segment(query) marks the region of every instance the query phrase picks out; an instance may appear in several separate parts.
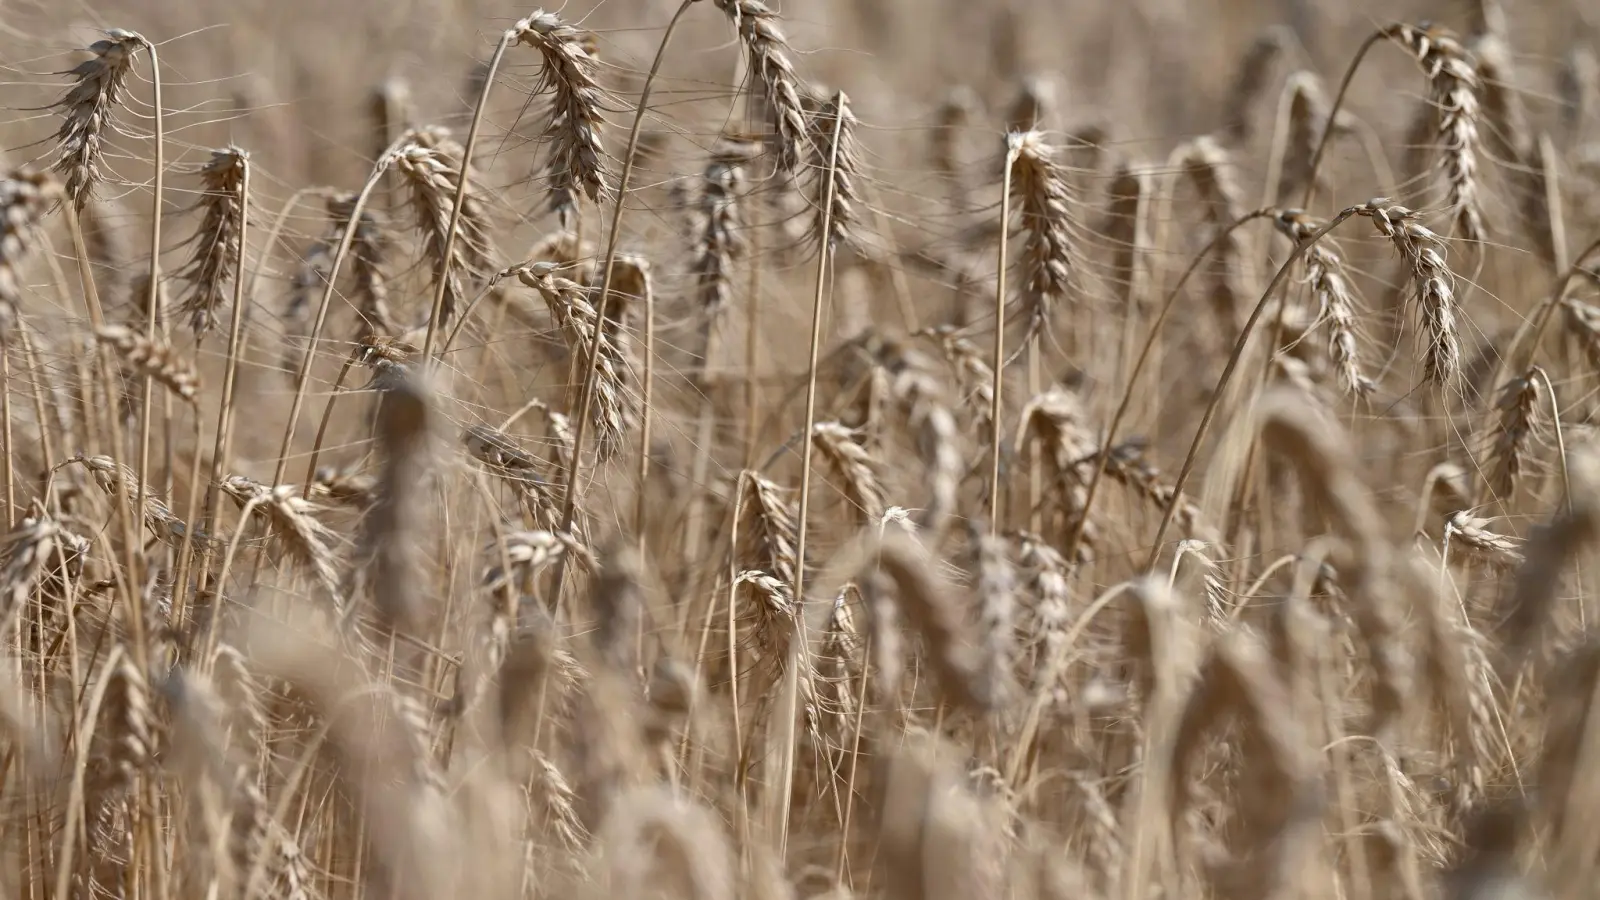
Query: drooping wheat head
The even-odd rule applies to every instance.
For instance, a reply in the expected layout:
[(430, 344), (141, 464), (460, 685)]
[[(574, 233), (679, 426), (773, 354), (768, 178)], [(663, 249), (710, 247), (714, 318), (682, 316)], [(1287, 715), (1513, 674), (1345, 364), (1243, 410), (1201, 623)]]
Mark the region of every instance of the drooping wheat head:
[(604, 94), (597, 81), (599, 62), (586, 43), (584, 33), (542, 10), (514, 25), (518, 41), (539, 51), (545, 64), (536, 91), (550, 93), (551, 111), (546, 133), (551, 158), (548, 165), (550, 205), (565, 226), (573, 220), (579, 194), (598, 204), (608, 187), (605, 154), (601, 141)]
[(789, 58), (790, 46), (780, 26), (778, 16), (763, 0), (713, 0), (726, 13), (736, 30), (751, 83), (749, 89), (757, 100), (771, 130), (777, 152), (779, 170), (793, 173), (806, 157), (808, 138), (805, 111), (802, 104), (803, 86)]
[(1484, 239), (1485, 231), (1479, 196), (1478, 161), (1481, 151), (1479, 81), (1475, 60), (1455, 36), (1444, 29), (1398, 23), (1383, 30), (1383, 34), (1411, 53), (1427, 77), (1429, 84), (1428, 98), (1436, 113), (1434, 138), (1438, 146), (1439, 162), (1447, 187), (1447, 201), (1453, 221), (1464, 239), (1475, 242)]
[[(1370, 395), (1376, 388), (1376, 383), (1365, 374), (1361, 360), (1356, 304), (1342, 258), (1330, 242), (1325, 239), (1307, 247), (1303, 260), (1307, 284), (1320, 310), (1319, 318), (1329, 328), (1328, 351), (1344, 392), (1359, 397)], [(1287, 210), (1274, 217), (1274, 223), (1282, 233), (1298, 244), (1305, 244), (1319, 231), (1323, 224), (1298, 210)]]
[(96, 187), (104, 180), (103, 166), (107, 133), (115, 129), (114, 115), (120, 105), (138, 52), (150, 44), (138, 33), (121, 29), (111, 29), (88, 49), (96, 55), (65, 73), (75, 79), (75, 83), (53, 107), (63, 115), (63, 122), (54, 137), (58, 144), (58, 158), (53, 168), (64, 178), (66, 196), (82, 210)]
[(1419, 222), (1417, 215), (1407, 208), (1376, 199), (1359, 208), (1358, 214), (1370, 218), (1379, 232), (1391, 241), (1410, 271), (1411, 287), (1416, 299), (1427, 343), (1424, 355), (1426, 378), (1441, 387), (1451, 385), (1461, 373), (1461, 353), (1454, 277), (1446, 262), (1443, 239)]
[[(440, 128), (412, 130), (411, 139), (396, 152), (393, 164), (406, 188), (412, 227), (421, 235), (424, 261), (430, 266), (435, 288), (442, 282), (445, 288), (440, 327), (452, 320), (458, 305), (466, 299), (465, 280), (478, 278), (493, 269), (491, 230), (483, 198), (476, 188), (476, 174), (469, 168), (467, 175), (469, 181), (454, 242), (450, 241), (449, 227), (465, 149)], [(451, 244), (449, 258), (445, 258), (447, 244)]]

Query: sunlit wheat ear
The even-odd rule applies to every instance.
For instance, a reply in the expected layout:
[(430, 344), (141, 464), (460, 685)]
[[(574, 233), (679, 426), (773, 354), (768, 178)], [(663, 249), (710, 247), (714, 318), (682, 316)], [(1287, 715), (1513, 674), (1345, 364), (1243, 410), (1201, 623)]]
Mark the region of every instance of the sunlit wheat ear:
[[(522, 592), (533, 593), (532, 581), (535, 576), (564, 558), (576, 564), (580, 571), (592, 572), (598, 568), (598, 562), (589, 550), (574, 536), (557, 532), (537, 530), (512, 532), (502, 535), (499, 545), (492, 543), (483, 549), (483, 556), (488, 563), (481, 580), (481, 586), (487, 590), (502, 591), (509, 585)], [(510, 573), (503, 570), (502, 558), (510, 564)]]
[[(392, 335), (402, 331), (388, 305), (389, 292), (388, 279), (384, 270), (393, 241), (379, 215), (371, 210), (363, 210), (355, 230), (350, 250), (352, 280), (352, 298), (366, 331)], [(344, 193), (330, 198), (326, 204), (334, 233), (341, 233), (348, 228), (355, 203), (355, 194)]]
[(738, 524), (740, 544), (735, 551), (740, 569), (757, 572), (775, 581), (776, 591), (765, 590), (761, 581), (747, 579), (739, 596), (750, 606), (750, 614), (755, 621), (754, 637), (763, 654), (780, 661), (784, 659), (791, 620), (796, 614), (789, 586), (793, 585), (797, 561), (798, 512), (787, 491), (753, 471), (745, 470), (738, 478), (736, 500), (742, 516)]
[(936, 536), (942, 533), (957, 509), (960, 484), (966, 472), (962, 438), (955, 417), (950, 408), (943, 384), (931, 374), (931, 361), (903, 340), (884, 340), (879, 350), (879, 361), (889, 377), (888, 393), (905, 413), (927, 473), (929, 497), (917, 520), (918, 527)]
[[(465, 150), (442, 129), (430, 128), (410, 131), (410, 140), (395, 154), (393, 166), (405, 185), (411, 224), (421, 237), (423, 259), (431, 269), (432, 285), (445, 284), (440, 326), (449, 322), (466, 295), (464, 279), (476, 278), (493, 269), (491, 229), (482, 192), (471, 183), (477, 181), (475, 170), (467, 168), (468, 184), (454, 241), (450, 241), (449, 228)], [(449, 244), (449, 258), (444, 257)]]
[(862, 443), (859, 433), (836, 422), (819, 422), (813, 428), (812, 439), (819, 453), (832, 467), (839, 480), (840, 489), (846, 500), (854, 509), (858, 526), (877, 522), (884, 513), (883, 490), (879, 480), (880, 465)]
[[(1112, 448), (1106, 460), (1106, 474), (1141, 495), (1158, 510), (1164, 510), (1176, 503), (1178, 507), (1173, 511), (1174, 520), (1188, 535), (1200, 535), (1209, 540), (1217, 540), (1215, 529), (1206, 525), (1201, 509), (1186, 496), (1177, 496), (1172, 486), (1162, 479), (1160, 470), (1146, 460), (1144, 441), (1130, 441)], [(1078, 462), (1079, 470), (1092, 464), (1092, 459)], [(1079, 478), (1086, 482), (1089, 474), (1079, 474)]]
[(579, 816), (576, 808), (578, 800), (575, 790), (560, 769), (545, 754), (535, 751), (533, 762), (533, 783), (536, 800), (542, 805), (550, 819), (550, 826), (563, 850), (576, 855), (589, 845), (589, 833)]
[(1457, 511), (1447, 518), (1445, 528), (1452, 552), (1463, 551), (1468, 558), (1480, 559), (1497, 568), (1504, 569), (1520, 565), (1524, 560), (1521, 549), (1522, 541), (1516, 537), (1499, 533), (1493, 530), (1492, 519), (1475, 517), (1466, 511)]
[(857, 184), (862, 177), (861, 154), (855, 134), (858, 123), (844, 91), (838, 91), (827, 99), (817, 101), (815, 110), (807, 119), (811, 156), (809, 161), (813, 179), (811, 240), (819, 246), (834, 250), (847, 248), (862, 249), (860, 231), (862, 224), (859, 212), (862, 200)]
[[(1087, 489), (1084, 469), (1079, 463), (1092, 457), (1097, 449), (1087, 427), (1087, 416), (1080, 397), (1066, 388), (1056, 387), (1031, 399), (1020, 414), (1014, 450), (1020, 455), (1029, 445), (1037, 445), (1053, 470), (1052, 496), (1069, 522), (1075, 522), (1089, 512), (1085, 508)], [(1092, 538), (1094, 530), (1090, 521), (1083, 531)]]
[(942, 325), (924, 330), (928, 335), (938, 340), (946, 362), (954, 369), (958, 405), (972, 420), (977, 427), (980, 436), (989, 432), (993, 398), (993, 376), (992, 369), (984, 353), (974, 342), (963, 336), (952, 326)]
[(201, 195), (194, 208), (202, 214), (201, 223), (189, 241), (191, 255), (177, 276), (189, 286), (178, 311), (190, 315), (191, 326), (197, 335), (209, 331), (216, 323), (218, 311), (231, 295), (231, 286), (240, 249), (239, 245), (248, 199), (242, 195), (248, 154), (239, 148), (212, 151), (211, 160), (200, 169)]
[[(1245, 213), (1241, 192), (1233, 173), (1233, 162), (1225, 148), (1209, 136), (1202, 136), (1174, 153), (1180, 158), (1183, 173), (1202, 202), (1207, 232), (1200, 237), (1208, 243), (1231, 226)], [(1241, 282), (1245, 253), (1240, 231), (1232, 229), (1227, 231), (1216, 251), (1209, 298), (1214, 311), (1226, 333), (1231, 334), (1235, 329), (1244, 292)]]
[(229, 751), (227, 736), (228, 708), (205, 674), (177, 669), (166, 677), (159, 690), (173, 727), (167, 762), (184, 782), (190, 806), (192, 834), (199, 832), (207, 853), (191, 853), (187, 862), (194, 867), (191, 877), (212, 879), (211, 883), (224, 890), (242, 888), (257, 855), (266, 849), (266, 832), (269, 821), (264, 797), (254, 782), (251, 767)]
[(1497, 403), (1498, 415), (1490, 451), (1489, 464), (1485, 473), (1486, 483), (1494, 498), (1506, 503), (1513, 499), (1517, 483), (1528, 462), (1533, 449), (1532, 443), (1543, 408), (1541, 394), (1546, 386), (1544, 373), (1536, 366), (1503, 386)]
[(399, 370), (393, 378), (382, 380), (374, 433), (382, 461), (377, 500), (362, 522), (348, 597), (354, 603), (361, 587), (368, 587), (378, 621), (385, 629), (404, 630), (419, 623), (423, 598), (418, 565), (418, 541), (423, 524), (424, 509), (421, 504), (428, 474), (428, 440), (435, 414), (433, 394), (417, 375)]
[(89, 541), (37, 508), (13, 525), (0, 546), (0, 625), (10, 626), (11, 619), (29, 600), (35, 589), (50, 579), (76, 580), (81, 575), (90, 546)]
[(187, 402), (194, 403), (201, 385), (198, 373), (189, 361), (181, 358), (167, 345), (158, 339), (153, 340), (122, 326), (108, 325), (96, 330), (96, 339), (112, 347), (123, 364), (134, 374), (140, 376), (147, 375)]
[(327, 594), (336, 609), (344, 609), (340, 588), (339, 561), (335, 548), (339, 542), (338, 536), (316, 517), (322, 511), (300, 495), (298, 489), (291, 485), (267, 486), (241, 475), (233, 475), (220, 484), (220, 489), (263, 524), (277, 551), (313, 576)]
[(58, 157), (53, 167), (64, 178), (67, 197), (81, 210), (91, 194), (104, 179), (102, 171), (107, 131), (115, 129), (114, 116), (119, 106), (138, 51), (150, 46), (144, 37), (132, 31), (113, 29), (106, 32), (106, 39), (95, 42), (89, 49), (96, 55), (66, 73), (76, 79), (75, 83), (53, 107), (63, 115), (64, 120), (54, 136), (58, 144)]
[(803, 93), (801, 83), (789, 59), (790, 47), (779, 25), (779, 16), (763, 0), (713, 0), (725, 12), (734, 26), (741, 46), (750, 83), (747, 87), (757, 98), (773, 134), (780, 170), (794, 172), (805, 157), (807, 140), (806, 119), (801, 100)]
[(1412, 289), (1415, 295), (1427, 345), (1424, 356), (1426, 378), (1441, 387), (1455, 383), (1461, 372), (1461, 353), (1457, 322), (1459, 311), (1455, 294), (1455, 279), (1446, 262), (1443, 241), (1418, 221), (1417, 215), (1410, 210), (1381, 199), (1374, 199), (1358, 209), (1358, 214), (1372, 219), (1379, 233), (1391, 241), (1410, 271)]
[(1428, 78), (1428, 100), (1437, 113), (1433, 140), (1439, 147), (1439, 166), (1447, 185), (1447, 199), (1452, 218), (1462, 237), (1470, 241), (1482, 241), (1485, 232), (1479, 197), (1478, 158), (1481, 152), (1479, 82), (1475, 61), (1454, 35), (1443, 29), (1399, 23), (1385, 28), (1381, 34), (1402, 46), (1412, 54)]
[(1038, 131), (1008, 134), (1009, 153), (1013, 154), (1011, 181), (1026, 236), (1023, 243), (1021, 266), (1022, 301), (1027, 319), (1026, 330), (1008, 365), (1043, 335), (1049, 325), (1056, 304), (1067, 296), (1073, 263), (1069, 216), (1070, 199), (1064, 173), (1055, 159), (1055, 151)]
[(559, 510), (549, 484), (541, 475), (541, 466), (537, 459), (524, 451), (505, 433), (487, 426), (473, 425), (464, 430), (461, 438), (462, 444), (469, 454), (514, 491), (527, 505), (535, 524), (542, 528), (555, 529), (559, 528)]
[[(610, 460), (623, 448), (637, 413), (635, 398), (627, 383), (630, 361), (623, 345), (624, 329), (602, 326), (596, 361), (591, 343), (597, 311), (594, 306), (598, 291), (553, 274), (557, 268), (549, 263), (518, 270), (519, 281), (539, 291), (574, 355), (581, 360), (593, 362), (596, 379), (594, 399), (590, 413), (596, 432), (596, 447), (600, 461)], [(574, 398), (579, 385), (572, 385)], [(613, 301), (618, 299), (619, 293), (612, 293)]]
[(1072, 617), (1072, 606), (1069, 579), (1072, 568), (1064, 558), (1038, 536), (1024, 532), (1016, 535), (1017, 557), (1023, 590), (1024, 605), (1022, 619), (1027, 642), (1034, 647), (1033, 664), (1019, 668), (1027, 679), (1026, 687), (1033, 692), (1056, 692), (1059, 685), (1047, 683), (1050, 660), (1065, 659)]
[(543, 72), (534, 90), (551, 94), (551, 116), (545, 133), (550, 145), (549, 178), (551, 207), (564, 225), (572, 223), (580, 193), (597, 204), (608, 187), (605, 155), (600, 136), (603, 125), (603, 93), (597, 81), (599, 62), (586, 46), (584, 33), (558, 20), (554, 15), (540, 11), (513, 26), (518, 41), (536, 49), (543, 58)]
[(1227, 96), (1224, 115), (1224, 133), (1232, 141), (1241, 142), (1249, 138), (1253, 130), (1252, 115), (1271, 78), (1274, 65), (1291, 44), (1292, 34), (1282, 27), (1274, 27), (1265, 31), (1256, 38), (1245, 52)]
[[(1341, 388), (1349, 395), (1369, 396), (1377, 386), (1363, 371), (1357, 325), (1357, 307), (1341, 257), (1327, 239), (1308, 246), (1303, 257), (1307, 283), (1320, 309), (1319, 317), (1329, 330), (1328, 352), (1336, 370)], [(1280, 231), (1299, 245), (1309, 241), (1324, 224), (1297, 210), (1288, 210), (1274, 217), (1274, 222)]]
[[(128, 467), (120, 464), (108, 456), (84, 456), (79, 454), (68, 461), (84, 466), (94, 477), (99, 487), (109, 495), (123, 494), (130, 507), (134, 505), (141, 492), (146, 502), (140, 518), (157, 539), (173, 547), (180, 547), (186, 526), (147, 484), (141, 489), (136, 473)], [(204, 540), (205, 536), (197, 533), (193, 539), (197, 542)]]
[(34, 233), (41, 220), (58, 199), (61, 192), (60, 184), (48, 174), (19, 169), (0, 180), (0, 344), (6, 343), (15, 324), (21, 297), (21, 278), (19, 269), (34, 248)]
[(160, 724), (151, 710), (149, 682), (127, 653), (123, 652), (116, 657), (116, 661), (103, 676), (112, 680), (101, 711), (100, 732), (109, 742), (104, 761), (114, 774), (115, 790), (124, 792), (132, 788), (140, 774), (149, 767), (156, 747)]

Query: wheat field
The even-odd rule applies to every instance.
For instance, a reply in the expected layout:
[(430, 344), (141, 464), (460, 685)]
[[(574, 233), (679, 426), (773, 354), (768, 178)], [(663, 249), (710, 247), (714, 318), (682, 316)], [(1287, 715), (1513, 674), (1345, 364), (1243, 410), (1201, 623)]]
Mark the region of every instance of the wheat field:
[(514, 898), (1184, 900), (1580, 900), (1600, 882), (1600, 606), (1600, 139), (1600, 14), (1573, 0), (1315, 3), (1310, 0), (576, 0), (547, 10), (465, 0), (330, 3), (115, 0), (89, 5), (13, 0), (0, 6), (5, 152), (0, 171), (0, 410), (6, 531), (0, 559), (0, 898)]

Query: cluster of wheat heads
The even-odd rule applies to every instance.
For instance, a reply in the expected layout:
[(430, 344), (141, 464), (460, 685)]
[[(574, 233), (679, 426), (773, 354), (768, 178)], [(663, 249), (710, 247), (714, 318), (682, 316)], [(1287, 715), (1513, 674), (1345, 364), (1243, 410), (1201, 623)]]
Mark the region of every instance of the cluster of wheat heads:
[[(1402, 22), (1374, 29), (1337, 82), (1322, 79), (1280, 30), (1245, 55), (1215, 130), (1161, 146), (1067, 125), (1047, 80), (1025, 79), (998, 101), (958, 88), (913, 127), (871, 120), (865, 86), (822, 87), (763, 0), (685, 0), (657, 28), (654, 60), (621, 62), (574, 10), (536, 11), (505, 28), (460, 105), (426, 119), (399, 80), (374, 90), (372, 166), (359, 184), (286, 186), (241, 146), (192, 146), (193, 109), (166, 109), (160, 40), (112, 29), (63, 70), (39, 157), (0, 176), (0, 324), (6, 535), (0, 553), (0, 890), (29, 897), (1245, 898), (1589, 897), (1600, 871), (1600, 750), (1589, 719), (1600, 672), (1587, 588), (1600, 540), (1600, 437), (1589, 422), (1600, 374), (1600, 241), (1573, 252), (1586, 228), (1595, 66), (1579, 53), (1554, 99), (1528, 104), (1502, 17), (1487, 3), (1463, 33)], [(1365, 67), (1382, 49), (1415, 70), (1409, 127), (1364, 121)], [(719, 87), (671, 68), (680, 41), (710, 32), (737, 73)], [(915, 141), (921, 163), (894, 163), (889, 137)]]

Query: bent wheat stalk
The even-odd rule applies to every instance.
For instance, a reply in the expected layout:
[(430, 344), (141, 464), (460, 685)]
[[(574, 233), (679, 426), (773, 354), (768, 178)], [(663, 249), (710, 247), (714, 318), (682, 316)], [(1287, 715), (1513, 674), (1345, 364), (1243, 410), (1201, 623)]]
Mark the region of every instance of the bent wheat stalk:
[(1172, 501), (1167, 507), (1151, 543), (1151, 549), (1144, 568), (1153, 573), (1162, 553), (1162, 541), (1180, 505), (1180, 500), (1219, 407), (1258, 322), (1293, 266), (1323, 238), (1346, 220), (1362, 212), (1365, 207), (1348, 207), (1299, 244), (1279, 268), (1242, 328), (1222, 373), (1215, 387), (1179, 473), (1172, 487)]

